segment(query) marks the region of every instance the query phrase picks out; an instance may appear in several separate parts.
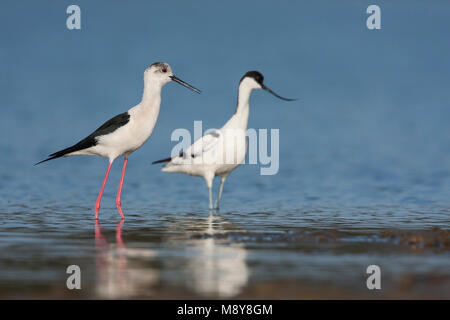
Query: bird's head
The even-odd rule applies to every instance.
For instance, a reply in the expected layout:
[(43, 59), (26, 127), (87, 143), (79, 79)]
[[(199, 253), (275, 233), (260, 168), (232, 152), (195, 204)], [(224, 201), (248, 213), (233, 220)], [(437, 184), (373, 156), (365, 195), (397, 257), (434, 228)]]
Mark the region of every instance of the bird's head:
[(240, 83), (240, 88), (246, 88), (250, 90), (250, 91), (256, 89), (262, 89), (270, 93), (276, 97), (283, 100), (288, 101), (294, 101), (298, 99), (293, 99), (285, 98), (277, 94), (266, 86), (264, 83), (264, 77), (260, 72), (256, 71), (249, 71), (241, 78)]
[(200, 93), (200, 90), (183, 81), (174, 75), (170, 65), (164, 62), (156, 62), (146, 69), (144, 73), (144, 82), (155, 82), (162, 86), (172, 81), (176, 82), (185, 87), (195, 92)]

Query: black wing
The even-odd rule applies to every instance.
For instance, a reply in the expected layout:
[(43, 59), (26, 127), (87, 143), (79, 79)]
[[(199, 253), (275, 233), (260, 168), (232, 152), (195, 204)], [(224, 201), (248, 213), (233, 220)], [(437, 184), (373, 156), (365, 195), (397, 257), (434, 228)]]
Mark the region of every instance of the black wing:
[[(172, 159), (172, 157), (168, 157), (170, 158), (167, 158), (160, 160), (152, 162), (152, 164), (157, 164), (161, 163), (170, 162)], [(185, 155), (183, 151), (180, 151), (179, 156), (180, 157), (185, 157)]]
[[(220, 130), (215, 130), (210, 132), (194, 142), (194, 144), (189, 147), (186, 151), (182, 151), (179, 153), (179, 157), (185, 158), (189, 157), (191, 158), (195, 158), (200, 155), (204, 152), (208, 151), (217, 141), (217, 140), (220, 136), (221, 135)], [(195, 154), (193, 152), (195, 149), (194, 145), (199, 143), (202, 145), (202, 149), (200, 153)], [(170, 162), (173, 158), (171, 157), (160, 160), (152, 162), (152, 164), (157, 164), (166, 162)]]
[(124, 112), (124, 113), (118, 115), (114, 117), (107, 121), (90, 135), (90, 136), (86, 138), (94, 138), (111, 133), (115, 131), (119, 128), (125, 125), (129, 122), (130, 116), (128, 112)]
[(116, 116), (112, 118), (106, 122), (87, 137), (74, 145), (65, 149), (56, 152), (52, 154), (50, 154), (48, 158), (37, 163), (35, 165), (51, 160), (62, 157), (67, 154), (77, 151), (89, 148), (97, 144), (97, 137), (111, 133), (115, 131), (119, 128), (125, 125), (129, 122), (130, 116), (128, 112), (126, 112)]

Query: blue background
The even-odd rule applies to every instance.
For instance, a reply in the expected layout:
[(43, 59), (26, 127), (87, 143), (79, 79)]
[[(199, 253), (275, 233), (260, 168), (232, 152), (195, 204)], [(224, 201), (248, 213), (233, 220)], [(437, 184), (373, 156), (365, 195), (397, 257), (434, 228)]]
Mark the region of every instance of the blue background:
[[(81, 7), (82, 29), (70, 31), (66, 27), (68, 1), (2, 1), (0, 5), (0, 91), (2, 114), (0, 118), (0, 150), (3, 154), (0, 172), (0, 201), (7, 212), (11, 206), (53, 206), (64, 209), (70, 203), (92, 209), (107, 163), (96, 157), (77, 157), (53, 161), (37, 167), (32, 165), (53, 152), (77, 142), (109, 118), (130, 108), (140, 101), (143, 84), (143, 70), (155, 61), (168, 61), (177, 76), (201, 89), (204, 93), (197, 95), (175, 84), (168, 84), (163, 91), (163, 101), (158, 123), (150, 140), (130, 157), (123, 195), (123, 206), (136, 209), (161, 205), (206, 207), (207, 192), (203, 181), (182, 175), (161, 173), (159, 166), (149, 165), (152, 161), (168, 156), (175, 143), (170, 141), (170, 133), (177, 128), (193, 129), (193, 120), (203, 120), (203, 129), (221, 127), (235, 110), (238, 80), (246, 71), (255, 69), (263, 73), (267, 85), (284, 96), (300, 98), (296, 103), (283, 102), (263, 92), (256, 92), (252, 95), (249, 128), (280, 128), (280, 172), (274, 176), (259, 176), (259, 166), (243, 166), (234, 172), (226, 184), (223, 198), (225, 208), (256, 210), (327, 206), (388, 205), (448, 205), (450, 197), (450, 89), (449, 27), (450, 5), (445, 1), (376, 1), (381, 8), (382, 29), (373, 31), (366, 29), (368, 1), (221, 1), (132, 1), (125, 6), (121, 1), (75, 1)], [(113, 208), (121, 162), (116, 162), (105, 193), (104, 205)]]

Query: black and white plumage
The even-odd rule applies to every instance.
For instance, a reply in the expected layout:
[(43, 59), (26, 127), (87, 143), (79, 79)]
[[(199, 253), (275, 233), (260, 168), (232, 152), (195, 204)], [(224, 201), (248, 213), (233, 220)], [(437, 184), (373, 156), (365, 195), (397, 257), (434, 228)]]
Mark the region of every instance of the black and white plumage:
[(251, 93), (254, 89), (262, 89), (283, 100), (288, 101), (297, 100), (281, 97), (263, 84), (264, 78), (260, 72), (256, 71), (248, 71), (241, 79), (239, 83), (237, 108), (235, 113), (226, 123), (221, 129), (211, 131), (196, 141), (182, 153), (176, 156), (153, 162), (154, 164), (158, 163), (167, 162), (161, 171), (168, 172), (179, 172), (194, 176), (199, 176), (204, 178), (207, 184), (209, 191), (209, 208), (213, 210), (212, 193), (212, 187), (213, 179), (217, 176), (221, 178), (221, 182), (214, 208), (218, 209), (224, 183), (228, 175), (244, 161), (247, 150), (247, 146), (245, 132), (247, 128), (249, 113), (249, 101)]
[(127, 111), (112, 118), (106, 122), (91, 134), (87, 137), (72, 146), (56, 152), (52, 154), (50, 154), (48, 158), (37, 163), (36, 165), (47, 161), (66, 156), (74, 155), (78, 152), (83, 153), (90, 149), (98, 144), (98, 140), (101, 136), (111, 134), (119, 128), (125, 125), (130, 121), (130, 115)]
[(123, 219), (120, 201), (120, 197), (128, 156), (142, 146), (151, 135), (158, 119), (161, 101), (161, 91), (163, 86), (169, 82), (174, 81), (200, 94), (200, 91), (173, 75), (171, 68), (167, 63), (162, 62), (158, 62), (153, 64), (144, 71), (144, 89), (141, 102), (127, 111), (116, 116), (107, 121), (95, 131), (85, 138), (74, 145), (49, 155), (49, 157), (37, 163), (38, 164), (61, 157), (65, 157), (77, 155), (93, 155), (105, 157), (109, 159), (109, 165), (95, 206), (96, 216), (97, 219), (102, 194), (109, 172), (110, 167), (114, 160), (120, 156), (124, 156), (124, 165), (118, 194), (116, 200), (116, 204)]

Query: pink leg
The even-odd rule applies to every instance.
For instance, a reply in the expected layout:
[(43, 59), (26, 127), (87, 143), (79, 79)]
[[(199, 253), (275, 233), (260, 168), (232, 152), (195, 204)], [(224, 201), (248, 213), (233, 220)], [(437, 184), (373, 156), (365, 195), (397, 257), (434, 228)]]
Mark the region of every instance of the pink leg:
[(116, 205), (118, 210), (120, 214), (122, 219), (124, 219), (124, 215), (122, 211), (121, 204), (121, 196), (124, 179), (128, 157), (124, 157), (124, 161), (121, 178), (119, 187), (116, 199)]
[(109, 174), (111, 166), (111, 163), (109, 163), (107, 169), (103, 182), (102, 186), (99, 193), (98, 197), (95, 204), (95, 218), (97, 221), (99, 212), (100, 206), (100, 204), (102, 196)]

